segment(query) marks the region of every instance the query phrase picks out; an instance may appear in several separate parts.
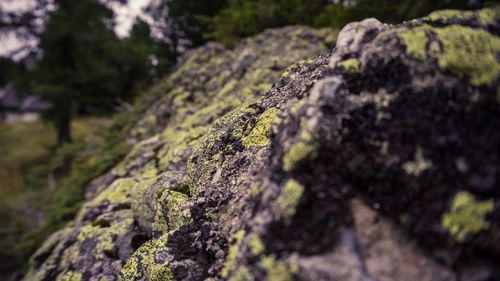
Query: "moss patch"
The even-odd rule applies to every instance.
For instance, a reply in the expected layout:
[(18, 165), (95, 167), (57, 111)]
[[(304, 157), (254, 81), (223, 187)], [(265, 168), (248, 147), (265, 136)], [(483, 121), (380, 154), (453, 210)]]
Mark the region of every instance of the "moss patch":
[(479, 201), (470, 193), (466, 191), (461, 191), (456, 194), (452, 203), (451, 210), (443, 215), (442, 220), (442, 227), (448, 231), (457, 241), (462, 242), (469, 236), (480, 232), (487, 229), (491, 224), (486, 220), (485, 216), (494, 210), (494, 203), (493, 199), (483, 201)]

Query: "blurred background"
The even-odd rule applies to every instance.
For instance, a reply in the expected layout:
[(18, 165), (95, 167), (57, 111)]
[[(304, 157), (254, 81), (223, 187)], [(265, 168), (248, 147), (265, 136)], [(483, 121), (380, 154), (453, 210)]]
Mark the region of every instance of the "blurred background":
[(256, 34), (268, 28), (290, 25), (306, 25), (314, 27), (339, 29), (347, 23), (369, 17), (375, 17), (384, 22), (393, 23), (424, 16), (437, 9), (475, 9), (494, 4), (498, 1), (463, 0), (190, 0), (0, 0), (0, 280), (16, 280), (22, 277), (28, 258), (47, 235), (72, 219), (84, 199), (85, 187), (91, 180), (107, 171), (125, 154), (129, 146), (126, 141), (127, 131), (141, 113), (150, 96), (148, 89), (169, 74), (181, 56), (188, 50), (215, 40), (231, 48), (243, 38)]

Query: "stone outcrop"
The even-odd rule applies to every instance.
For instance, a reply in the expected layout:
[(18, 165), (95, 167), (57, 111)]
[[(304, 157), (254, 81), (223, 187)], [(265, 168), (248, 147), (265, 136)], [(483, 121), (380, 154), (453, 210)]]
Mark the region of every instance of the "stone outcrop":
[(113, 170), (94, 181), (88, 188), (86, 202), (74, 220), (49, 238), (33, 257), (26, 280), (320, 280), (379, 281), (414, 280), (496, 280), (500, 278), (500, 187), (500, 11), (498, 7), (474, 12), (440, 11), (423, 18), (398, 25), (385, 25), (372, 18), (348, 25), (338, 35), (332, 31), (293, 27), (270, 30), (246, 40), (232, 51), (214, 43), (190, 52), (172, 75), (151, 91), (151, 106), (129, 134), (135, 148)]

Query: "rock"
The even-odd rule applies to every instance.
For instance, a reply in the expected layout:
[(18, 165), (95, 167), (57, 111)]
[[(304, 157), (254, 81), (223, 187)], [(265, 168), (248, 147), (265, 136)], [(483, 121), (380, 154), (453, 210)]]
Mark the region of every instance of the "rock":
[(131, 131), (130, 140), (135, 146), (128, 156), (109, 173), (90, 184), (87, 201), (74, 221), (50, 237), (33, 257), (26, 280), (317, 280), (381, 281), (404, 280), (495, 280), (498, 276), (500, 249), (499, 159), (500, 139), (500, 7), (471, 12), (445, 11), (398, 25), (384, 25), (373, 18), (348, 25), (340, 32), (337, 45), (331, 54), (333, 31), (293, 27), (270, 30), (244, 41), (232, 51), (217, 44), (209, 44), (186, 55), (174, 73), (150, 92), (149, 109)]

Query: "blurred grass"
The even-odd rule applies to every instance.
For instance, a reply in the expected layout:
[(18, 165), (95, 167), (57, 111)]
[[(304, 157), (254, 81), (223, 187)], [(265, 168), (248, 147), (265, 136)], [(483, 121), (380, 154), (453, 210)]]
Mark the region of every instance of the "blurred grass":
[[(44, 160), (51, 155), (51, 150), (56, 146), (55, 130), (48, 123), (38, 122), (7, 124), (0, 124), (0, 197), (4, 197), (16, 191), (22, 185), (23, 176), (30, 167)], [(97, 127), (109, 124), (109, 119), (99, 118), (81, 118), (75, 120), (72, 124), (73, 138), (80, 139), (87, 135)]]

